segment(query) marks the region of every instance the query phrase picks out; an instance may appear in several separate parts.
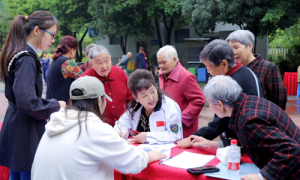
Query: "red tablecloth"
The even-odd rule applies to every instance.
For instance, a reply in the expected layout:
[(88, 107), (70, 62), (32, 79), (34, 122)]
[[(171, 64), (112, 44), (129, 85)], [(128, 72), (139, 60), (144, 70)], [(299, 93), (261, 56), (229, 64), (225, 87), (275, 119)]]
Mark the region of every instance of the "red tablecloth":
[[(155, 180), (168, 180), (166, 179), (172, 180), (176, 179), (193, 180), (197, 179), (210, 180), (216, 180), (217, 178), (208, 177), (202, 174), (203, 175), (192, 175), (188, 173), (186, 169), (178, 168), (165, 165), (160, 165), (159, 162), (155, 162), (151, 164), (145, 169), (140, 173), (135, 175), (126, 175), (114, 170), (114, 179), (117, 180), (144, 180), (148, 179)], [(176, 145), (171, 151), (171, 157), (175, 156), (179, 154), (184, 151), (185, 151), (202, 154), (211, 155), (216, 155), (216, 151), (215, 149), (203, 148), (199, 148), (193, 147), (188, 149), (184, 149), (178, 148)], [(253, 163), (249, 157), (245, 154), (243, 154), (240, 162)], [(216, 166), (216, 165), (221, 162), (216, 158), (214, 159), (205, 165), (212, 165)]]
[[(0, 167), (0, 180), (8, 180), (9, 178), (9, 169), (7, 167), (1, 166)], [(0, 132), (2, 127), (2, 122), (0, 122)]]
[(295, 96), (297, 92), (298, 83), (297, 80), (298, 73), (296, 72), (285, 72), (283, 82), (285, 86), (287, 91), (287, 95), (291, 95)]

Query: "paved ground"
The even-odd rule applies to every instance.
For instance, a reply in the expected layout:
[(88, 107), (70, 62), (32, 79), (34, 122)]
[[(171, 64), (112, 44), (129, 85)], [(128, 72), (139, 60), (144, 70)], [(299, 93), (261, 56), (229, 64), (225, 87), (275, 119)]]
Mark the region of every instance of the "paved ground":
[[(300, 98), (296, 98), (295, 96), (288, 96), (288, 101), (286, 111), (290, 116), (297, 126), (300, 127)], [(208, 107), (207, 103), (206, 103), (199, 116), (199, 128), (205, 126), (211, 121), (212, 121), (214, 113)], [(4, 85), (1, 81), (0, 84), (0, 122), (2, 122), (4, 118), (5, 113), (8, 105), (7, 99), (5, 98), (4, 91)], [(44, 93), (45, 95), (46, 86), (44, 86)]]

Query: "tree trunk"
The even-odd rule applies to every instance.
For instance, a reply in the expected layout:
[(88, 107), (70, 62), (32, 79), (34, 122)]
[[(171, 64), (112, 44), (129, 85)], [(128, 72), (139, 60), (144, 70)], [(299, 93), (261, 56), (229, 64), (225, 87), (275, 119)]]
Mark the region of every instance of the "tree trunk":
[[(75, 57), (75, 61), (77, 62), (81, 62), (79, 60), (78, 47), (77, 49)], [(76, 36), (76, 33), (74, 33), (74, 36), (77, 40)]]
[(120, 41), (120, 46), (122, 50), (123, 55), (127, 54), (126, 53), (126, 43), (124, 46), (124, 36), (121, 36)]
[(171, 38), (172, 28), (171, 28), (167, 30), (167, 35), (166, 39), (167, 37), (166, 41), (166, 45), (171, 45), (171, 42), (170, 44)]
[(254, 52), (253, 50), (253, 54), (257, 53), (256, 50), (257, 38), (258, 40), (259, 27), (253, 27), (256, 28), (252, 31), (253, 33), (255, 38), (255, 42), (253, 46)]
[[(88, 31), (88, 28), (87, 28), (80, 40), (79, 40), (77, 49), (75, 59), (76, 62), (81, 62), (82, 60), (82, 44), (85, 37)], [(74, 36), (77, 40), (76, 36), (76, 33), (74, 33)]]
[(174, 19), (172, 16), (171, 18), (169, 26), (167, 23), (165, 14), (163, 14), (163, 19), (165, 27), (167, 30), (166, 45), (170, 45), (172, 29), (174, 25)]
[(164, 45), (162, 45), (162, 40), (160, 32), (158, 20), (155, 18), (155, 23), (156, 31), (158, 39), (159, 46), (160, 48)]
[(125, 39), (124, 48), (124, 53), (125, 51), (124, 56), (126, 54), (126, 50), (127, 42), (128, 34), (126, 32), (125, 36), (124, 41)]
[(75, 61), (77, 62), (81, 62), (82, 60), (82, 55), (83, 57), (82, 50), (82, 44), (85, 37), (88, 31), (88, 28), (87, 28), (79, 42), (78, 46), (79, 50), (78, 55), (79, 55), (77, 60)]
[(120, 41), (120, 45), (124, 56), (126, 53), (126, 47), (127, 43), (128, 33), (126, 33), (125, 36), (121, 36)]
[(254, 50), (253, 54), (257, 53), (256, 52), (256, 48), (257, 38), (257, 34), (254, 34), (255, 38), (254, 45), (253, 46)]

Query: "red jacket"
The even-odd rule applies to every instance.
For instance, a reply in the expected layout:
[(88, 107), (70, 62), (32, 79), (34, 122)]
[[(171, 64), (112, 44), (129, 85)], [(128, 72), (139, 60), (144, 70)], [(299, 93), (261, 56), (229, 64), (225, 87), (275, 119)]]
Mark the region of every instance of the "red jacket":
[(132, 99), (132, 93), (129, 89), (127, 85), (128, 78), (127, 77), (125, 73), (121, 68), (114, 66), (112, 66), (110, 72), (106, 78), (102, 77), (97, 74), (93, 68), (90, 68), (85, 71), (80, 77), (86, 76), (86, 75), (95, 77), (99, 79), (103, 84), (105, 89), (105, 93), (112, 98), (113, 102), (106, 100), (106, 106), (105, 111), (104, 113), (105, 121), (113, 127), (115, 123), (124, 112), (126, 111), (127, 105)]
[(198, 130), (198, 120), (199, 114), (205, 103), (205, 97), (195, 78), (195, 76), (188, 71), (183, 67), (179, 61), (178, 61), (177, 65), (165, 80), (164, 74), (160, 70), (159, 77), (160, 88), (165, 91), (166, 95), (167, 95), (177, 102), (182, 112), (183, 134), (183, 138), (187, 137)]

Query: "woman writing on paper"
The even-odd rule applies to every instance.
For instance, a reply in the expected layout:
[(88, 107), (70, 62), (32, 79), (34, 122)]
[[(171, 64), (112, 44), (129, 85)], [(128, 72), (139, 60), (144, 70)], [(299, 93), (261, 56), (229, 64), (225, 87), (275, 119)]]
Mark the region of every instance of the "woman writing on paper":
[(60, 179), (75, 180), (114, 180), (114, 168), (124, 174), (136, 174), (143, 170), (150, 163), (166, 157), (165, 155), (157, 151), (152, 151), (147, 153), (139, 147), (128, 145), (126, 141), (119, 136), (110, 125), (105, 122), (103, 115), (106, 105), (106, 100), (113, 101), (105, 92), (104, 87), (101, 81), (94, 77), (86, 76), (76, 80), (71, 84), (70, 93), (71, 103), (66, 108), (62, 108), (57, 112), (52, 114), (49, 121), (46, 126), (46, 130), (39, 144), (34, 160), (32, 168), (32, 180), (56, 180)]
[(138, 143), (143, 143), (147, 142), (151, 144), (159, 143), (157, 144), (171, 143), (178, 140), (182, 139), (182, 132), (181, 111), (178, 105), (175, 101), (168, 97), (162, 94), (160, 90), (155, 83), (154, 77), (152, 75), (148, 70), (138, 69), (130, 75), (128, 82), (128, 88), (132, 91), (133, 95), (133, 99), (129, 108), (120, 118), (115, 124), (114, 129), (124, 138), (128, 137), (129, 131), (134, 130), (141, 132), (137, 135), (133, 137), (134, 141)]

